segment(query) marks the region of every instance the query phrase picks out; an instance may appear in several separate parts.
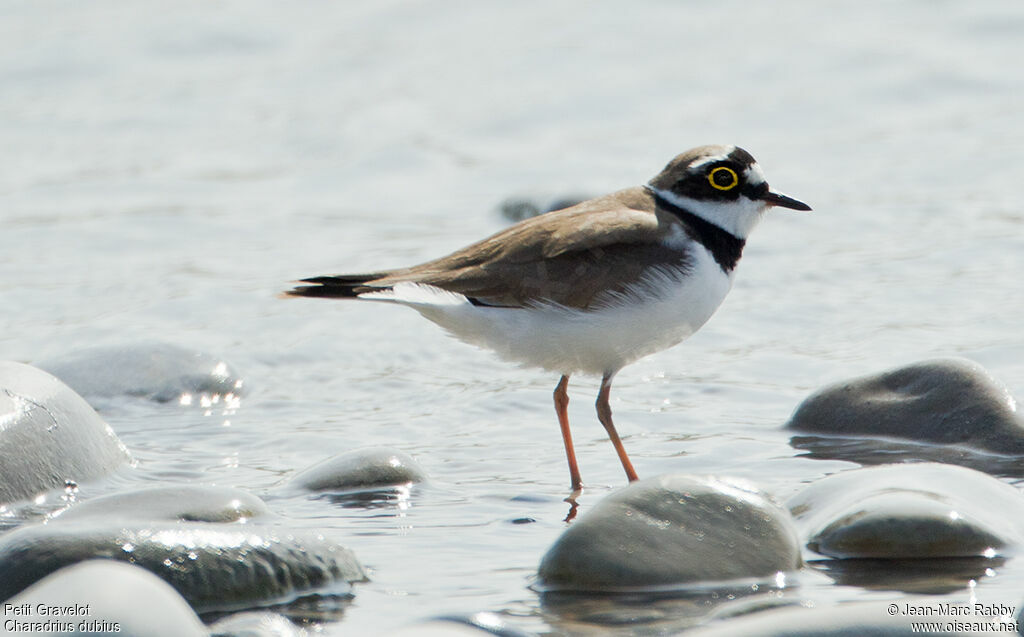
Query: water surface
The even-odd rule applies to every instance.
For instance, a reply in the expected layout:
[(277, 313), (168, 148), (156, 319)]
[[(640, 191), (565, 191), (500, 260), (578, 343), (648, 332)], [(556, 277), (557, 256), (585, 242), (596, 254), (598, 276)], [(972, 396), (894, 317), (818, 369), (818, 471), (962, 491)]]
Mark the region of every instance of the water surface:
[[(274, 2), (77, 3), (56, 1), (8, 3), (0, 25), (0, 141), (6, 160), (0, 175), (0, 355), (33, 363), (92, 345), (158, 339), (221, 354), (244, 371), (249, 392), (237, 409), (114, 401), (102, 413), (140, 461), (137, 470), (81, 489), (80, 498), (131, 486), (190, 481), (240, 487), (265, 496), (286, 477), (331, 454), (368, 445), (391, 445), (414, 455), (432, 476), (431, 483), (384, 507), (345, 506), (318, 499), (270, 498), (269, 506), (296, 526), (321, 530), (351, 548), (373, 572), (334, 627), (348, 634), (375, 634), (436, 614), (494, 611), (524, 629), (583, 634), (609, 617), (542, 601), (529, 586), (542, 554), (564, 528), (568, 477), (550, 397), (557, 377), (515, 368), (451, 339), (408, 309), (278, 298), (290, 279), (316, 274), (371, 270), (430, 259), (504, 227), (496, 206), (509, 195), (598, 194), (644, 182), (678, 152), (703, 143), (738, 143), (759, 158), (772, 185), (813, 205), (813, 214), (773, 211), (748, 243), (733, 292), (710, 323), (687, 343), (630, 366), (618, 376), (612, 395), (618, 426), (641, 477), (665, 472), (716, 473), (749, 479), (780, 498), (853, 462), (807, 458), (780, 427), (804, 395), (824, 383), (936, 356), (963, 355), (983, 364), (1020, 396), (1024, 394), (1020, 275), (1024, 268), (1021, 198), (1024, 5), (1014, 2), (712, 3), (516, 3), (316, 2), (286, 7)], [(597, 380), (573, 379), (570, 410), (586, 491), (578, 502), (583, 513), (625, 479), (592, 409)], [(784, 599), (837, 600), (899, 597), (902, 592), (840, 585), (812, 572)], [(671, 617), (688, 600), (637, 603), (638, 614), (661, 608)], [(977, 576), (978, 587), (1012, 587), (1013, 573)], [(623, 634), (657, 629), (642, 622), (615, 626)], [(969, 575), (953, 588), (967, 596)]]

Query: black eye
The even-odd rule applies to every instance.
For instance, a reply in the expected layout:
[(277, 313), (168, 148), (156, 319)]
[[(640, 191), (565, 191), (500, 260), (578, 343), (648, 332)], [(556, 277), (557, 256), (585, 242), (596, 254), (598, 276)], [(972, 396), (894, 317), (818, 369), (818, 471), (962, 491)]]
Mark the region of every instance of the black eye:
[(711, 186), (716, 189), (722, 191), (727, 191), (733, 189), (738, 185), (739, 181), (738, 174), (732, 169), (724, 166), (720, 166), (711, 170), (708, 174), (708, 180)]

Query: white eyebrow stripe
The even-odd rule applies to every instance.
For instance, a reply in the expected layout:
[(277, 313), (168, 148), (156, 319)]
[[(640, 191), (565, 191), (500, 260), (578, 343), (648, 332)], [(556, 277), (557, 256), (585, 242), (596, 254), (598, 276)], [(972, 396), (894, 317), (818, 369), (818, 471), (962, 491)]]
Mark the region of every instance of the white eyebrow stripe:
[(745, 179), (748, 184), (756, 185), (761, 184), (766, 182), (766, 178), (760, 166), (756, 163), (749, 166), (744, 172)]
[(736, 150), (736, 146), (729, 146), (724, 153), (717, 155), (709, 156), (704, 158), (698, 162), (691, 163), (687, 168), (693, 170), (707, 164), (722, 161), (728, 158), (731, 153)]

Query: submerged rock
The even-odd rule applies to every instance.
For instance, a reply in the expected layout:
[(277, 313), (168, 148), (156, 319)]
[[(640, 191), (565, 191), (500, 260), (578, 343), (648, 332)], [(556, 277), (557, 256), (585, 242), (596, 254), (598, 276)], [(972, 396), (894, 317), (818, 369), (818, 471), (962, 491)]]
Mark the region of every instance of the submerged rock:
[(141, 520), (158, 520), (212, 522), (234, 522), (268, 515), (269, 511), (265, 503), (258, 497), (238, 489), (195, 485), (176, 485), (172, 486), (155, 487), (115, 493), (84, 501), (58, 513), (53, 519), (62, 521), (89, 517), (106, 519), (115, 518), (129, 518)]
[[(19, 633), (49, 635), (53, 634), (128, 635), (136, 637), (206, 637), (208, 633), (203, 624), (184, 599), (169, 585), (145, 569), (109, 560), (94, 560), (76, 564), (53, 572), (5, 603), (18, 607), (28, 604), (28, 608), (38, 611), (39, 605), (72, 608), (79, 614), (47, 616), (34, 612), (26, 617), (5, 614), (6, 628), (13, 634)], [(10, 621), (59, 622), (59, 626), (51, 626), (52, 630), (20, 630)]]
[(150, 342), (130, 345), (120, 345), (92, 348), (57, 359), (44, 362), (39, 366), (58, 377), (89, 400), (125, 396), (140, 397), (159, 402), (166, 402), (197, 394), (240, 396), (243, 392), (243, 381), (235, 369), (221, 358), (168, 343)]
[(105, 475), (131, 460), (127, 450), (111, 429), (85, 400), (53, 376), (34, 367), (10, 361), (0, 361), (0, 482), (0, 504), (31, 497), (41, 492)]
[(801, 565), (800, 541), (788, 512), (763, 493), (744, 483), (713, 477), (669, 475), (638, 481), (605, 498), (564, 532), (543, 558), (539, 570), (542, 585), (549, 590), (611, 590), (773, 577), (778, 573), (798, 570)]
[(426, 474), (419, 464), (408, 455), (400, 451), (382, 447), (374, 447), (343, 453), (327, 459), (300, 472), (290, 479), (289, 485), (309, 491), (336, 491), (379, 488), (423, 482), (426, 478)]
[(157, 575), (177, 590), (197, 612), (226, 611), (289, 601), (301, 595), (318, 592), (334, 595), (351, 594), (351, 582), (366, 580), (365, 572), (351, 551), (318, 535), (292, 532), (269, 527), (183, 523), (156, 525), (124, 520), (82, 520), (70, 524), (54, 523), (24, 527), (0, 536), (0, 599), (6, 599), (61, 568), (90, 559), (101, 558), (133, 563)]
[(808, 548), (820, 554), (838, 558), (894, 558), (993, 557), (1024, 541), (1024, 496), (1013, 487), (983, 473), (962, 467), (940, 464), (922, 463), (880, 466), (842, 472), (817, 481), (790, 499), (787, 503), (807, 541)]
[(568, 208), (590, 198), (583, 195), (565, 195), (560, 197), (552, 198), (542, 201), (535, 197), (516, 196), (508, 198), (499, 205), (499, 210), (502, 216), (508, 221), (517, 222), (549, 212)]
[(796, 409), (787, 426), (795, 431), (838, 436), (876, 436), (952, 445), (963, 445), (1001, 454), (1024, 454), (1024, 419), (1017, 413), (1015, 401), (1006, 389), (976, 363), (962, 359), (943, 359), (923, 362), (879, 374), (850, 380), (826, 387), (812, 394)]

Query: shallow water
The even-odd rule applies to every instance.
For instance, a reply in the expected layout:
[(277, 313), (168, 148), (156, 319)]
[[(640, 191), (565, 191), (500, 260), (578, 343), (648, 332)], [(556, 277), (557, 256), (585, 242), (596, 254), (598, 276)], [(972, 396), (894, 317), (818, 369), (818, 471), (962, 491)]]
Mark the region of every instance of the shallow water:
[[(626, 368), (611, 394), (620, 432), (641, 477), (672, 471), (745, 477), (781, 499), (822, 475), (857, 466), (850, 461), (815, 459), (792, 447), (782, 425), (804, 395), (825, 383), (931, 357), (957, 355), (975, 359), (1024, 397), (1021, 277), (1024, 267), (1021, 198), (1024, 5), (1016, 2), (876, 2), (684, 5), (676, 3), (418, 3), (390, 2), (313, 3), (287, 8), (273, 2), (79, 3), (50, 1), (8, 4), (0, 24), (0, 144), (7, 159), (0, 174), (0, 356), (32, 363), (91, 345), (158, 339), (221, 354), (241, 369), (249, 392), (236, 408), (115, 401), (101, 412), (138, 459), (138, 468), (83, 487), (77, 497), (155, 483), (192, 481), (250, 489), (296, 526), (319, 529), (351, 547), (372, 572), (334, 628), (369, 635), (438, 614), (494, 611), (524, 629), (585, 634), (600, 626), (627, 634), (657, 631), (660, 625), (549, 601), (528, 587), (540, 558), (564, 527), (568, 478), (550, 397), (557, 378), (497, 362), (401, 308), (276, 298), (292, 278), (333, 272), (373, 270), (432, 258), (503, 227), (497, 206), (506, 196), (604, 192), (644, 182), (678, 152), (702, 143), (738, 143), (756, 155), (774, 186), (813, 205), (813, 214), (774, 211), (749, 242), (733, 292), (710, 323), (687, 343)], [(416, 456), (433, 480), (380, 507), (273, 496), (274, 484), (330, 454), (367, 445), (391, 445)], [(597, 381), (573, 379), (570, 410), (586, 490), (579, 501), (581, 514), (625, 479), (592, 409)], [(902, 593), (857, 584), (838, 586), (812, 571), (783, 600), (890, 599)], [(958, 579), (954, 594), (1021, 589), (1012, 560), (1004, 570)], [(688, 600), (637, 603), (639, 615), (688, 616)], [(697, 595), (697, 617), (715, 604)]]

